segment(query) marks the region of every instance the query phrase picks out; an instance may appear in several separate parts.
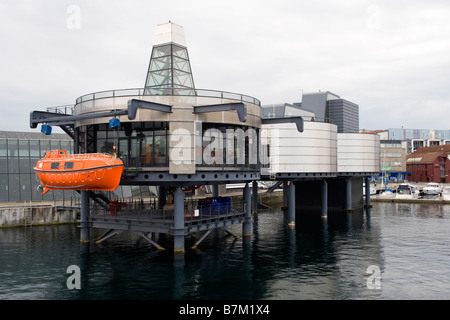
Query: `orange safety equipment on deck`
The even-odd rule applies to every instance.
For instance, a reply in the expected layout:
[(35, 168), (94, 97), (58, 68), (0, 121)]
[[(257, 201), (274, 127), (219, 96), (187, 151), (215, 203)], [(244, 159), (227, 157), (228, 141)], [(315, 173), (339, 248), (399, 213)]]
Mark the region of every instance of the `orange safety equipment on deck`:
[(42, 195), (50, 190), (91, 190), (112, 191), (116, 189), (120, 183), (121, 178), (124, 168), (123, 162), (115, 156), (103, 153), (81, 154), (68, 155), (65, 150), (51, 150), (43, 159), (39, 160), (34, 168), (43, 188)]

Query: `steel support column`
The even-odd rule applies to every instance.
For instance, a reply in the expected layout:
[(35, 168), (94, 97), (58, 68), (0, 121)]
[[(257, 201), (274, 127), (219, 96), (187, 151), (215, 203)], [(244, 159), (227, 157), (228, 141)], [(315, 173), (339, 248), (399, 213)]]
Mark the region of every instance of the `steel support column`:
[(368, 209), (370, 206), (370, 196), (371, 198), (370, 189), (370, 184), (369, 177), (365, 177), (365, 204)]
[(327, 217), (328, 209), (328, 185), (326, 180), (323, 180), (322, 187), (322, 205), (321, 216), (325, 218)]
[(282, 185), (283, 187), (283, 206), (285, 209), (288, 205), (288, 187), (287, 185), (288, 181), (286, 180), (284, 180)]
[(80, 221), (80, 241), (83, 242), (89, 242), (90, 240), (90, 228), (89, 221), (90, 199), (87, 191), (81, 191), (81, 205), (80, 216), (81, 214)]
[(289, 185), (289, 196), (288, 215), (288, 224), (290, 227), (294, 227), (295, 225), (295, 205), (296, 207), (295, 200), (295, 186), (292, 180)]
[(346, 209), (347, 211), (351, 211), (352, 209), (352, 182), (350, 178), (347, 178), (346, 181)]
[(166, 188), (164, 186), (160, 186), (158, 192), (158, 207), (159, 209), (163, 209), (163, 208), (166, 203)]
[(244, 206), (244, 210), (245, 216), (243, 224), (243, 236), (246, 237), (250, 237), (251, 235), (251, 191), (249, 186), (246, 182), (245, 187), (243, 192)]
[(174, 193), (174, 226), (173, 230), (174, 236), (174, 252), (179, 253), (183, 253), (185, 250), (185, 232), (184, 228), (185, 224), (184, 207), (184, 193), (181, 187), (177, 187)]
[(252, 193), (253, 197), (252, 202), (252, 211), (253, 213), (257, 213), (258, 209), (258, 183), (257, 181), (253, 181), (252, 186)]
[(219, 185), (217, 184), (213, 184), (212, 187), (212, 197), (219, 197)]

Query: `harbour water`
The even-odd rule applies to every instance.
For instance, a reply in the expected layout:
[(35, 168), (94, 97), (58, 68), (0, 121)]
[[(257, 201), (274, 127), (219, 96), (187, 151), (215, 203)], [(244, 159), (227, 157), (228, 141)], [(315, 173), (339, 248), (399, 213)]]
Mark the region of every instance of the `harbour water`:
[[(252, 237), (236, 239), (220, 230), (214, 232), (195, 250), (188, 249), (185, 254), (174, 254), (171, 250), (159, 251), (131, 233), (124, 233), (101, 244), (80, 244), (78, 225), (67, 225), (0, 229), (0, 300), (85, 300), (138, 299), (161, 300), (342, 300), (450, 299), (450, 276), (447, 269), (450, 264), (450, 205), (435, 204), (385, 203), (372, 202), (372, 210), (330, 216), (326, 219), (298, 219), (295, 229), (288, 227), (283, 212), (279, 209), (263, 211), (253, 216)], [(69, 289), (68, 285), (72, 272), (68, 271), (69, 266), (79, 266), (80, 288)], [(202, 235), (194, 234), (186, 238), (186, 249)], [(171, 237), (155, 239), (161, 244), (171, 248)], [(241, 235), (241, 226), (234, 226), (229, 229)], [(92, 239), (100, 234), (101, 230), (92, 230)]]

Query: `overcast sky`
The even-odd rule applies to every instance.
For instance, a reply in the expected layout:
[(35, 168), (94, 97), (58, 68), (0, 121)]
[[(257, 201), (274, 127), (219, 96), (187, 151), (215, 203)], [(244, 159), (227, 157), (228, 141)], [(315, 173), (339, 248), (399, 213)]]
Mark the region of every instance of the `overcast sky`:
[(184, 27), (196, 88), (236, 92), (256, 97), (264, 104), (301, 102), (302, 92), (330, 91), (359, 105), (360, 129), (385, 129), (395, 127), (435, 129), (450, 129), (450, 2), (446, 0), (397, 0), (393, 1), (335, 0), (331, 1), (205, 0), (141, 0), (114, 1), (92, 0), (27, 0), (0, 0), (0, 112), (0, 130), (17, 131), (29, 131), (29, 112), (35, 110), (44, 110), (49, 107), (74, 103), (76, 98), (87, 93), (111, 89), (140, 88), (144, 86), (156, 25), (171, 21)]

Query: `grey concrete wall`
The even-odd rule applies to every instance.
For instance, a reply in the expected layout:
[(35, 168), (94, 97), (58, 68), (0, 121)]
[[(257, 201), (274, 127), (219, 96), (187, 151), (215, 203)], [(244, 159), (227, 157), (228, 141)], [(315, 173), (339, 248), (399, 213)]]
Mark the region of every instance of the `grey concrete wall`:
[[(53, 224), (76, 223), (79, 213), (79, 209), (65, 208), (59, 208), (51, 205), (39, 206), (17, 205), (15, 206), (0, 207), (0, 227), (24, 227), (28, 222), (28, 225), (46, 225)], [(31, 219), (27, 220), (27, 217), (31, 208)]]

